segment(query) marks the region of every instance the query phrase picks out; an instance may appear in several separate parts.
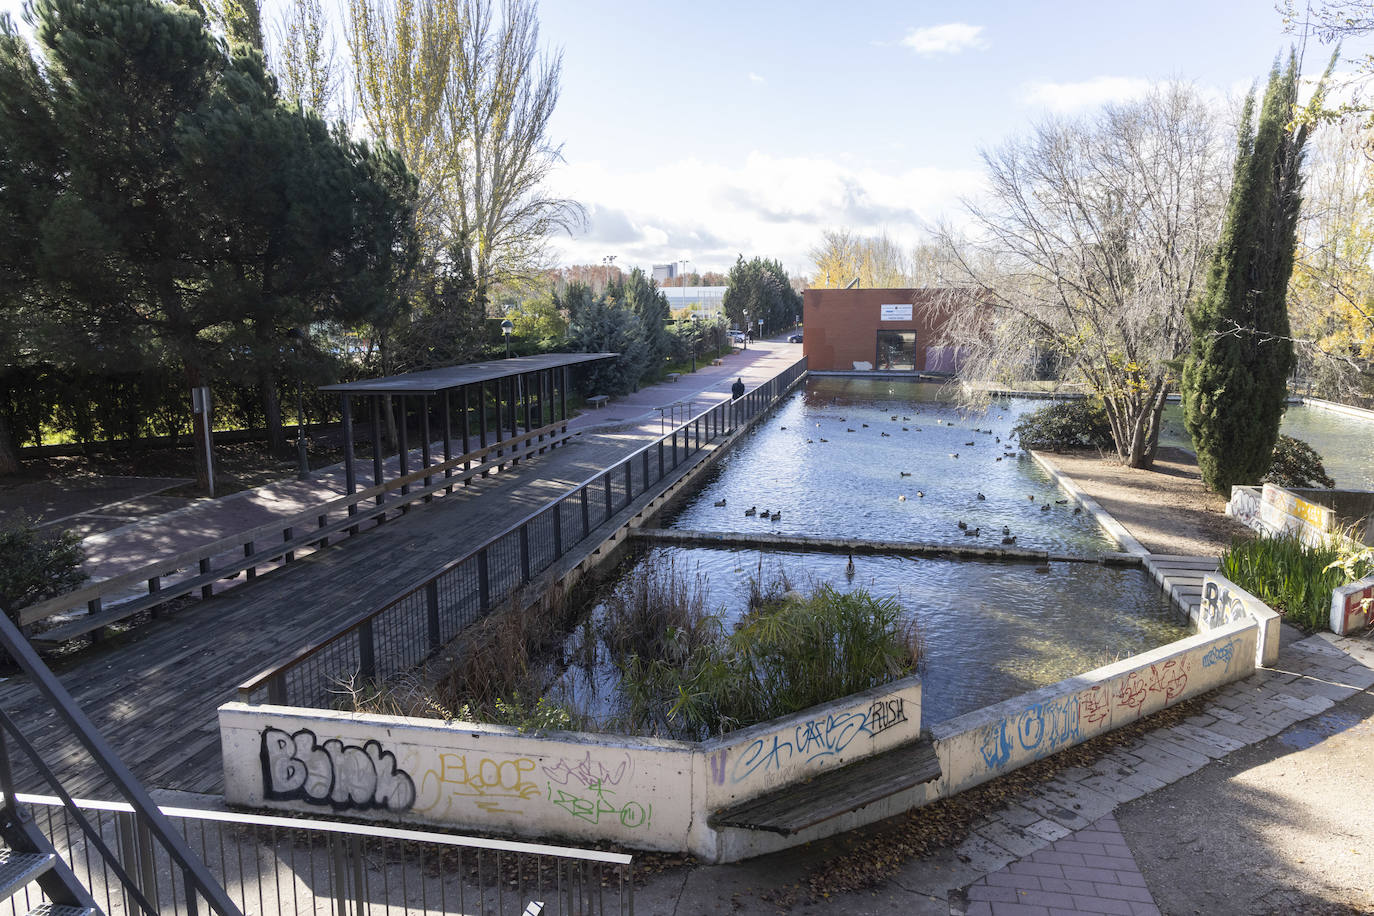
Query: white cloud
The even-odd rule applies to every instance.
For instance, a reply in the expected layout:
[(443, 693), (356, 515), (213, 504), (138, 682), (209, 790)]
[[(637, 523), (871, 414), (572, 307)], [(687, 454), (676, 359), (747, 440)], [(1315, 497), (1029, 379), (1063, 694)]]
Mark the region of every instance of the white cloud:
[(1152, 85), (1151, 81), (1141, 78), (1100, 76), (1088, 80), (1062, 83), (1040, 82), (1030, 84), (1024, 92), (1023, 99), (1028, 104), (1042, 106), (1056, 113), (1070, 113), (1092, 108), (1111, 102), (1119, 102), (1141, 97), (1147, 93)]
[(986, 46), (986, 42), (980, 37), (984, 27), (957, 22), (934, 26), (913, 29), (901, 40), (901, 44), (922, 55), (949, 54), (957, 53), (969, 49), (980, 49)]
[(727, 270), (738, 254), (778, 258), (791, 273), (810, 273), (813, 267), (807, 254), (827, 228), (844, 227), (863, 234), (884, 233), (906, 246), (924, 239), (928, 226), (955, 212), (959, 196), (976, 193), (983, 185), (980, 171), (927, 168), (887, 171), (820, 158), (788, 157), (754, 151), (739, 163), (719, 164), (687, 159), (629, 170), (598, 162), (574, 162), (553, 175), (551, 191), (582, 202), (588, 207), (589, 227), (574, 238), (554, 238), (562, 263), (599, 263), (604, 255), (616, 254), (618, 265), (645, 267), (687, 257), (698, 270)]
[(747, 74), (749, 80), (757, 84), (762, 84), (766, 82), (764, 77), (754, 72), (751, 72)]

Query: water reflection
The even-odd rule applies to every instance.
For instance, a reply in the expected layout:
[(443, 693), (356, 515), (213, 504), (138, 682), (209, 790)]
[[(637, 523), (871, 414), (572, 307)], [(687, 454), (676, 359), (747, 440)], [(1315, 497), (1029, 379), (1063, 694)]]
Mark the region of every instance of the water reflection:
[[(649, 550), (638, 563), (669, 564), (698, 575), (706, 592), (706, 608), (716, 610), (729, 627), (746, 608), (750, 577), (771, 577), (781, 570), (801, 589), (825, 582), (842, 591), (862, 587), (877, 595), (896, 595), (905, 613), (917, 617), (924, 641), (923, 716), (925, 723), (938, 722), (1188, 635), (1187, 629), (1162, 592), (1141, 570), (1104, 567), (1088, 563), (1053, 562), (1047, 565), (893, 557), (856, 557), (853, 580), (845, 575), (847, 557), (828, 554), (668, 548)], [(554, 696), (576, 699), (601, 719), (615, 718), (615, 672), (604, 667), (572, 665)], [(565, 644), (565, 659), (576, 659), (587, 632), (579, 629)], [(621, 587), (624, 577), (608, 587)]]

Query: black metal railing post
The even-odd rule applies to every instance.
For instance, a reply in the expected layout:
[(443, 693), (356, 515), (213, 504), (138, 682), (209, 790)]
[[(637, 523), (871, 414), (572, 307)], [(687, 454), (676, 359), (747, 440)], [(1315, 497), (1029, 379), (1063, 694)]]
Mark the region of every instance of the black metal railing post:
[(489, 551), (484, 546), (478, 553), (479, 593), (479, 609), (483, 614), (491, 609), (489, 562)]
[(426, 611), (428, 643), (431, 651), (438, 649), (442, 643), (440, 627), (438, 579), (434, 578), (427, 583), (425, 588), (426, 596)]
[(560, 559), (563, 555), (562, 532), (562, 500), (554, 502), (552, 509), (553, 519), (554, 555), (555, 559)]
[(530, 549), (528, 527), (528, 523), (522, 523), (519, 528), (519, 541), (521, 572), (521, 583), (529, 583), (531, 579), (530, 558)]

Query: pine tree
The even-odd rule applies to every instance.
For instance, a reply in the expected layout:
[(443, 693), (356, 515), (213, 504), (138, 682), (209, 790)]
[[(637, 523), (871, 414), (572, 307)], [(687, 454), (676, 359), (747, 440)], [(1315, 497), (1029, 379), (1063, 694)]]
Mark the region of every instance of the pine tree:
[(1204, 482), (1226, 496), (1233, 485), (1255, 484), (1268, 469), (1286, 401), (1286, 383), (1295, 363), (1286, 307), (1286, 290), (1292, 269), (1301, 196), (1301, 167), (1308, 128), (1305, 123), (1289, 126), (1297, 113), (1298, 67), (1292, 55), (1286, 68), (1273, 67), (1256, 123), (1253, 92), (1243, 112), (1232, 188), (1221, 236), (1214, 253), (1204, 295), (1189, 312), (1194, 339), (1183, 369), (1182, 388), (1185, 422), (1195, 448)]

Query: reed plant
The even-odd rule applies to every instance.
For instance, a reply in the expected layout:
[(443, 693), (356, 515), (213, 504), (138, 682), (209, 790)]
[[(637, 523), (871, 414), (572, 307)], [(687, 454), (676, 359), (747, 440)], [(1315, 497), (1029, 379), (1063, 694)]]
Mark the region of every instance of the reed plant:
[(876, 597), (861, 589), (843, 593), (823, 584), (804, 596), (790, 589), (761, 589), (776, 596), (748, 613), (735, 630), (689, 648), (684, 645), (676, 658), (651, 658), (635, 655), (625, 658), (620, 665), (630, 722), (637, 731), (692, 740), (718, 734), (795, 712), (876, 686), (910, 673), (918, 666), (922, 649), (915, 623), (903, 621), (896, 600)]
[(1348, 552), (1337, 546), (1310, 547), (1290, 536), (1249, 540), (1234, 539), (1230, 548), (1221, 557), (1221, 571), (1232, 581), (1283, 614), (1288, 621), (1309, 632), (1325, 628), (1328, 624), (1331, 593), (1334, 588), (1369, 574), (1374, 562), (1348, 559)]

